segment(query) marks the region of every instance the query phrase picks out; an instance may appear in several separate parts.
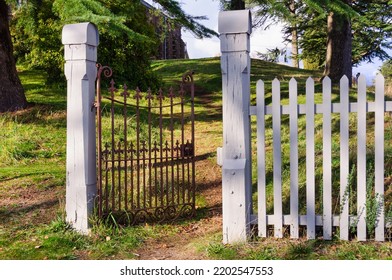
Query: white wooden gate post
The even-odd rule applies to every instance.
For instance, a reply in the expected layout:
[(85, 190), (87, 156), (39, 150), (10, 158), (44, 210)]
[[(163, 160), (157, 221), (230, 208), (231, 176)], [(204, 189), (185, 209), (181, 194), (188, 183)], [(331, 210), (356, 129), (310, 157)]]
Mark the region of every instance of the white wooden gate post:
[(67, 80), (67, 138), (66, 161), (66, 220), (78, 231), (82, 233), (88, 233), (89, 229), (89, 217), (93, 210), (96, 191), (96, 145), (95, 122), (95, 110), (93, 110), (93, 105), (95, 94), (96, 67), (98, 38), (98, 32), (96, 26), (90, 23), (81, 23), (77, 24), (64, 25), (62, 33), (62, 41), (65, 51), (65, 73)]
[(250, 59), (249, 55), (251, 27), (251, 14), (249, 10), (228, 11), (219, 13), (219, 29), (221, 45), (221, 59), (223, 106), (223, 147), (222, 154), (223, 168), (222, 172), (223, 220), (223, 243), (245, 242), (250, 232), (250, 215), (252, 211), (251, 198), (251, 185), (250, 116), (249, 112), (250, 100)]

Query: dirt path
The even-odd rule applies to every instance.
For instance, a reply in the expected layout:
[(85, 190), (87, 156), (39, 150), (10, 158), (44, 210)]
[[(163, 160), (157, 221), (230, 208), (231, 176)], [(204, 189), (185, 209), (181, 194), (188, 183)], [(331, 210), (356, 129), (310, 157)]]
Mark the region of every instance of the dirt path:
[[(172, 231), (159, 238), (153, 237), (146, 240), (134, 254), (138, 259), (177, 260), (207, 259), (208, 255), (205, 249), (210, 241), (219, 238), (222, 226), (221, 205), (221, 170), (216, 161), (216, 153), (217, 146), (221, 145), (222, 129), (220, 119), (220, 107), (213, 104), (213, 99), (208, 95), (198, 96), (198, 103), (205, 104), (207, 109), (197, 110), (195, 135), (196, 151), (196, 204), (199, 218), (192, 221), (175, 225), (176, 236)], [(29, 177), (23, 178), (16, 176), (15, 178), (11, 178), (0, 181), (0, 229), (5, 228), (24, 226), (29, 229), (39, 224), (48, 224), (64, 209), (65, 191), (64, 186), (54, 186), (46, 188)], [(88, 258), (88, 256), (81, 256), (81, 258)]]
[(14, 179), (4, 180), (0, 182), (0, 225), (30, 225), (38, 223), (48, 223), (55, 217), (59, 206), (59, 202), (63, 194), (61, 187), (41, 188), (34, 184), (26, 186), (20, 186), (20, 180)]
[(167, 236), (160, 239), (148, 239), (142, 247), (135, 254), (138, 259), (147, 260), (199, 260), (208, 259), (206, 253), (197, 249), (196, 243), (205, 238), (209, 238), (213, 234), (219, 232), (221, 227), (221, 217), (219, 214), (214, 216), (200, 220), (185, 227), (182, 227), (177, 235), (173, 236)]
[(221, 107), (214, 104), (213, 99), (210, 94), (203, 94), (203, 90), (196, 90), (197, 103), (202, 104), (206, 110), (196, 113), (196, 128), (195, 132), (196, 152), (197, 156), (196, 161), (196, 189), (197, 195), (203, 199), (204, 204), (203, 209), (206, 213), (203, 218), (180, 228), (179, 233), (174, 236), (169, 234), (160, 239), (147, 239), (145, 243), (135, 254), (139, 259), (148, 260), (163, 260), (167, 259), (174, 260), (199, 260), (208, 258), (206, 251), (196, 249), (197, 245), (204, 241), (207, 245), (210, 239), (220, 234), (222, 229), (222, 197), (221, 170), (216, 161), (216, 150), (222, 141), (221, 113)]
[(197, 170), (197, 191), (198, 195), (205, 199), (205, 206), (201, 209), (205, 214), (203, 218), (193, 222), (184, 226), (180, 226), (178, 234), (175, 235), (169, 234), (159, 239), (155, 238), (147, 239), (142, 247), (134, 253), (138, 259), (147, 260), (200, 260), (208, 258), (206, 251), (198, 250), (197, 245), (204, 241), (206, 242), (221, 232), (222, 223), (221, 206), (221, 184), (219, 167), (209, 158), (197, 162), (196, 166)]

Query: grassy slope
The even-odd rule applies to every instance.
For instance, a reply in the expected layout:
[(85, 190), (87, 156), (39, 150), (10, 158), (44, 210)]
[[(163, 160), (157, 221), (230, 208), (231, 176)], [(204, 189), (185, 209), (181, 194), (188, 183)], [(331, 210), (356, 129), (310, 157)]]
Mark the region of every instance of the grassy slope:
[[(157, 62), (153, 66), (163, 77), (164, 81), (170, 81), (174, 77), (181, 77), (182, 73), (192, 69), (195, 73), (196, 93), (196, 103), (200, 104), (197, 117), (198, 128), (202, 130), (202, 135), (196, 139), (199, 153), (215, 152), (216, 148), (222, 145), (221, 100), (221, 78), (219, 58), (211, 59)], [(308, 258), (315, 259), (319, 258), (334, 259), (391, 258), (391, 247), (371, 247), (363, 246), (356, 243), (347, 243), (338, 241), (328, 242), (312, 241), (301, 243), (292, 243), (264, 241), (255, 247), (249, 246), (229, 247), (220, 245), (220, 237), (216, 237), (219, 241), (210, 243), (207, 247), (208, 254), (213, 257), (227, 259), (243, 257), (248, 258), (282, 258), (286, 259), (301, 258)], [(251, 102), (255, 105), (255, 86), (258, 79), (265, 81), (267, 106), (271, 99), (271, 81), (277, 77), (281, 82), (281, 88), (282, 104), (288, 104), (288, 82), (293, 76), (298, 83), (298, 99), (299, 103), (305, 104), (305, 86), (306, 80), (310, 75), (315, 81), (315, 103), (322, 103), (321, 85), (320, 80), (322, 72), (302, 70), (258, 60), (252, 60), (251, 81)], [(287, 169), (289, 165), (289, 152), (290, 148), (287, 129), (288, 125), (288, 116), (282, 117), (283, 183), (286, 195), (289, 191), (289, 173)], [(322, 175), (322, 159), (322, 134), (317, 133), (316, 142), (316, 167), (318, 175), (315, 182), (321, 185)], [(339, 144), (338, 133), (334, 133), (333, 142), (333, 154), (334, 182), (338, 187), (339, 173)], [(391, 173), (391, 161), (388, 155), (392, 147), (387, 143), (392, 136), (391, 126), (387, 124), (385, 136), (386, 142), (386, 176), (389, 177)], [(305, 158), (305, 147), (304, 138), (305, 124), (304, 117), (299, 117), (300, 144), (299, 158)], [(305, 167), (304, 161), (300, 168), (300, 197), (305, 201)], [(267, 143), (266, 151), (267, 163), (267, 172), (272, 169), (272, 152)], [(267, 117), (267, 131), (266, 139), (270, 144), (272, 140), (271, 129), (271, 118)], [(350, 154), (351, 162), (355, 162), (355, 135), (351, 134), (350, 140), (353, 150)], [(332, 97), (335, 102), (339, 102), (339, 89), (334, 86)], [(271, 196), (267, 202), (268, 211), (273, 214), (273, 201)], [(322, 119), (316, 117), (316, 132), (322, 129)], [(368, 164), (372, 162), (370, 158), (373, 154), (374, 148), (371, 144), (368, 148)], [(267, 191), (272, 192), (272, 179), (270, 175), (267, 179)], [(334, 209), (339, 212), (338, 197), (337, 194), (334, 198)], [(387, 195), (386, 200), (389, 207), (391, 186), (387, 186)], [(371, 125), (368, 129), (368, 138), (370, 142), (373, 137)], [(350, 92), (350, 100), (355, 101), (355, 91)], [(355, 129), (355, 118), (350, 118), (350, 125)], [(355, 186), (353, 186), (350, 195), (356, 198)], [(289, 204), (287, 199), (284, 209), (288, 213)], [(372, 100), (374, 96), (370, 91), (368, 95), (368, 100)], [(317, 192), (317, 200), (321, 200), (322, 192)], [(338, 120), (335, 114), (334, 125), (338, 128)], [(321, 211), (322, 204), (319, 202), (317, 211)], [(255, 131), (255, 119), (253, 119), (252, 130)], [(368, 121), (372, 124), (372, 115)], [(352, 209), (356, 209), (355, 205), (351, 204)], [(253, 199), (257, 200), (256, 192)], [(255, 143), (255, 137), (251, 142)], [(254, 177), (253, 182), (257, 183)], [(339, 193), (336, 188), (335, 193)]]
[[(217, 147), (222, 145), (221, 108), (221, 78), (219, 57), (213, 59), (191, 60), (179, 60), (154, 63), (154, 69), (163, 75), (163, 81), (171, 81), (175, 77), (180, 78), (182, 73), (192, 69), (195, 73), (196, 95), (196, 104), (199, 104), (196, 119), (203, 134), (197, 146), (203, 150), (203, 143), (208, 136), (208, 144), (206, 148), (211, 152), (215, 151)], [(276, 78), (280, 79), (282, 104), (288, 104), (288, 83), (293, 76), (298, 84), (298, 103), (305, 104), (305, 82), (310, 75), (315, 81), (315, 103), (322, 103), (322, 92), (320, 80), (322, 73), (317, 71), (302, 70), (282, 65), (270, 63), (259, 60), (252, 60), (251, 79), (251, 102), (255, 105), (255, 86), (258, 79), (265, 81), (266, 102), (268, 106), (271, 101), (271, 81)], [(283, 179), (284, 195), (289, 193), (290, 178), (288, 170), (289, 166), (290, 143), (288, 126), (289, 120), (287, 115), (282, 117), (282, 133)], [(300, 198), (305, 199), (306, 190), (305, 185), (306, 177), (305, 170), (305, 118), (302, 114), (299, 118), (299, 152), (300, 166), (299, 170)], [(339, 120), (337, 114), (333, 114), (333, 137), (332, 142), (333, 152), (333, 183), (335, 187), (334, 192), (339, 193), (338, 187), (339, 183)], [(266, 116), (266, 145), (267, 179), (267, 192), (272, 193), (272, 120), (270, 116)], [(316, 134), (316, 184), (321, 184), (322, 180), (322, 126), (322, 115), (317, 115), (315, 128)], [(385, 134), (386, 145), (385, 150), (386, 158), (385, 176), (389, 178), (392, 174), (392, 160), (389, 155), (392, 150), (390, 143), (392, 138), (392, 130), (389, 124), (391, 118), (387, 117), (387, 122)], [(350, 154), (351, 164), (354, 165), (356, 160), (356, 117), (353, 113), (350, 118), (350, 145), (351, 149)], [(374, 136), (372, 128), (374, 115), (369, 114), (368, 121), (368, 165), (374, 165), (374, 146), (371, 142)], [(334, 87), (332, 93), (333, 102), (339, 102), (339, 87)], [(389, 205), (391, 201), (390, 196), (392, 190), (387, 187), (387, 210), (392, 209)], [(273, 201), (271, 195), (267, 202), (267, 208), (272, 214), (273, 208)], [(333, 210), (339, 211), (338, 196), (334, 196)], [(354, 88), (349, 95), (352, 102), (357, 98)], [(316, 194), (316, 200), (321, 201), (322, 193), (319, 188)], [(284, 211), (289, 212), (289, 200), (285, 200)], [(255, 135), (255, 118), (252, 118), (252, 125), (253, 135)], [(373, 100), (374, 94), (370, 91), (368, 95), (368, 100)], [(350, 196), (356, 196), (354, 183)], [(316, 211), (321, 212), (322, 204), (319, 202)], [(304, 203), (300, 211), (305, 212)], [(254, 187), (256, 184), (256, 178), (253, 179)], [(351, 207), (356, 208), (353, 200)], [(255, 157), (256, 148), (254, 146), (253, 151)], [(254, 174), (256, 174), (256, 165), (254, 165)], [(253, 137), (253, 145), (257, 139)], [(203, 127), (202, 122), (207, 122)], [(256, 194), (253, 200), (257, 200)], [(356, 215), (355, 210), (351, 214)], [(374, 175), (370, 174), (369, 179)]]
[[(91, 237), (85, 237), (68, 230), (63, 222), (64, 209), (65, 163), (66, 99), (65, 90), (44, 87), (42, 73), (35, 71), (22, 71), (21, 76), (28, 100), (35, 105), (22, 112), (0, 115), (0, 224), (0, 259), (64, 259), (85, 258), (89, 259), (124, 258), (133, 258), (134, 249), (144, 240), (149, 237), (158, 238), (163, 234), (179, 232), (175, 226), (140, 227), (125, 229), (109, 228), (96, 222)], [(221, 79), (219, 59), (160, 61), (154, 63), (152, 68), (160, 74), (167, 86), (178, 80), (186, 70), (195, 70), (197, 134), (196, 132), (197, 154), (206, 156), (212, 169), (198, 171), (198, 178), (207, 184), (219, 184), (219, 169), (215, 165), (215, 155), (216, 147), (221, 146), (222, 136), (221, 125)], [(287, 241), (266, 243), (262, 241), (256, 244), (241, 247), (221, 245), (219, 234), (207, 238), (197, 246), (211, 258), (284, 258), (288, 259), (297, 258), (390, 258), (392, 249), (387, 245), (368, 246), (356, 243), (332, 242), (302, 242), (291, 243)], [(254, 99), (255, 81), (260, 78), (265, 79), (267, 88), (266, 93), (270, 92), (270, 80), (276, 77), (288, 82), (288, 77), (298, 77), (302, 88), (308, 75), (319, 77), (320, 73), (295, 69), (289, 67), (258, 61), (252, 61), (252, 99)], [(282, 86), (282, 93), (287, 92), (287, 82)], [(200, 205), (204, 204), (204, 197), (199, 197), (198, 201)], [(208, 172), (214, 172), (214, 177)]]

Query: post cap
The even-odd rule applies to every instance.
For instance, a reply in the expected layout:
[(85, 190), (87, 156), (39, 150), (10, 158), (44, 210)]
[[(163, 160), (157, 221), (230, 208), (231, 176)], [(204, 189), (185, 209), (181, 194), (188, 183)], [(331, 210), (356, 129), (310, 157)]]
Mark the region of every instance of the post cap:
[(252, 25), (251, 14), (250, 10), (236, 10), (232, 11), (224, 11), (219, 13), (218, 24), (218, 32), (221, 34), (245, 33), (251, 34), (252, 30)]
[(85, 23), (69, 24), (64, 26), (62, 32), (62, 42), (64, 45), (85, 44), (93, 46), (98, 46), (99, 42), (99, 36), (97, 27), (91, 23), (87, 22)]

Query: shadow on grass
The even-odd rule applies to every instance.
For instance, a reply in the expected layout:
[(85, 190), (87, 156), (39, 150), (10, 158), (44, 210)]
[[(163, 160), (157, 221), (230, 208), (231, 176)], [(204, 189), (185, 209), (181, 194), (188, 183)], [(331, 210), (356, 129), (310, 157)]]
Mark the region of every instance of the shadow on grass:
[(49, 105), (41, 105), (37, 104), (33, 105), (30, 104), (29, 108), (13, 113), (11, 113), (7, 116), (15, 122), (21, 124), (30, 124), (46, 126), (50, 126), (54, 128), (66, 128), (66, 112), (62, 109), (56, 109)]
[(66, 91), (65, 84), (51, 85), (45, 85), (45, 72), (38, 70), (25, 70), (18, 73), (22, 83), (23, 87), (26, 93), (26, 96), (29, 103), (30, 107), (33, 107), (45, 105), (48, 110), (53, 111), (61, 111), (66, 109)]
[(53, 200), (48, 200), (22, 207), (16, 207), (8, 210), (0, 209), (0, 219), (1, 223), (5, 224), (9, 222), (13, 219), (14, 216), (18, 216), (25, 215), (30, 212), (32, 212), (39, 209), (46, 209), (54, 206), (59, 204), (59, 203), (58, 199), (51, 199)]

